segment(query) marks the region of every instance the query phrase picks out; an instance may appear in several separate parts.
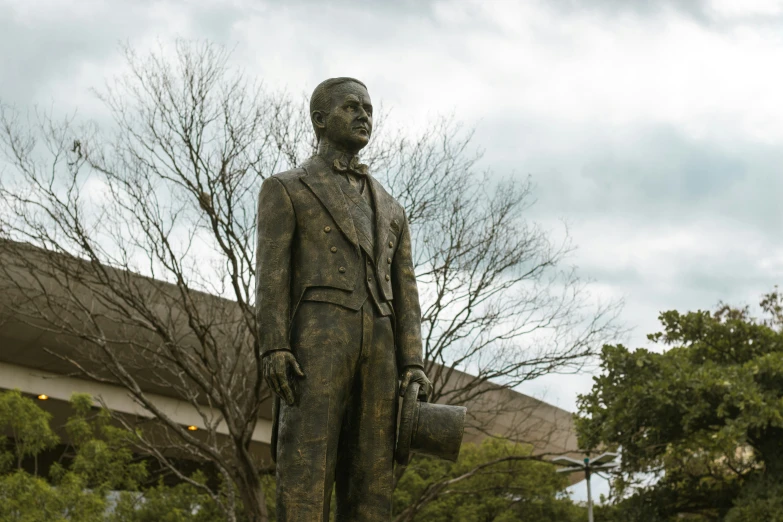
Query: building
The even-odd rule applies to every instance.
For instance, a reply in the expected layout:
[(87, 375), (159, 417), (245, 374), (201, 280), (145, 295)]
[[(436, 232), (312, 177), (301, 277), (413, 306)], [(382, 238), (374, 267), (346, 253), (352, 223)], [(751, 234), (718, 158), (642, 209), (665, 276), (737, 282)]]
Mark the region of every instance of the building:
[[(73, 393), (89, 393), (109, 409), (154, 427), (152, 414), (138, 404), (121, 385), (83, 377), (70, 362), (62, 359), (78, 349), (79, 340), (52, 330), (41, 324), (21, 320), (15, 316), (15, 300), (20, 298), (21, 286), (15, 278), (25, 277), (20, 270), (7, 265), (0, 272), (0, 298), (7, 305), (0, 309), (0, 389), (17, 389), (30, 396), (40, 398), (42, 406), (54, 415), (53, 426), (62, 426), (70, 411), (68, 400)], [(553, 455), (572, 452), (577, 448), (571, 413), (509, 389), (492, 389), (485, 383), (486, 392), (468, 403), (470, 429), (465, 434), (465, 442), (478, 442), (488, 435), (510, 436), (514, 434), (533, 445), (535, 452)], [(145, 393), (156, 406), (175, 422), (190, 429), (197, 436), (205, 427), (202, 412), (197, 411), (190, 403), (179, 398), (154, 378), (144, 375), (144, 365), (137, 365), (139, 382), (143, 383)], [(250, 449), (261, 462), (270, 462), (269, 450), (272, 432), (272, 407), (267, 404), (255, 425)], [(174, 285), (132, 274), (109, 270), (110, 273), (132, 280), (134, 285), (155, 289), (155, 295), (174, 293)], [(231, 312), (233, 304), (225, 300), (205, 294), (199, 294), (205, 309), (219, 308)], [(123, 332), (132, 337), (136, 334), (124, 323), (111, 324), (111, 310), (103, 310), (102, 314), (107, 317), (105, 328), (119, 328), (113, 338), (122, 338)], [(449, 381), (454, 387), (472, 377), (457, 371)], [(218, 435), (227, 436), (228, 431), (223, 423), (216, 428)], [(41, 251), (31, 250), (33, 256), (41, 255)], [(100, 368), (93, 367), (92, 372), (100, 373)]]

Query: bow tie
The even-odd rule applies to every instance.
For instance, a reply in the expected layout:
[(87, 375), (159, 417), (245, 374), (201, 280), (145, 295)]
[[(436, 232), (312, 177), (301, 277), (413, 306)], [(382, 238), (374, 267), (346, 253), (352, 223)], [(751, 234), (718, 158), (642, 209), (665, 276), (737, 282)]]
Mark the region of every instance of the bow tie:
[(335, 159), (333, 163), (333, 167), (336, 172), (350, 172), (359, 175), (368, 175), (368, 165), (359, 163), (358, 157), (354, 156), (349, 163), (341, 158)]

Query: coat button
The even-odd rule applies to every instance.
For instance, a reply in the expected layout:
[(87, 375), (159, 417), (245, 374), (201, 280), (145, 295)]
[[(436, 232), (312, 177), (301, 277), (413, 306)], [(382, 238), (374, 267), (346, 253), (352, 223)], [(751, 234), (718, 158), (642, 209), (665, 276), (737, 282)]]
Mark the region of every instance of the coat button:
[(372, 277), (370, 276), (368, 276), (367, 281), (371, 283), (372, 281)]
[(393, 244), (394, 245), (392, 241), (390, 241), (388, 245), (389, 245), (389, 248), (393, 248)]
[(391, 258), (387, 258), (387, 264), (391, 264), (392, 263), (392, 259)]
[(331, 232), (331, 228), (330, 226), (326, 226), (325, 228), (324, 226), (324, 232), (328, 233)]
[(337, 252), (337, 248), (333, 246), (330, 249), (330, 250), (332, 253), (336, 253)]
[(338, 271), (341, 273), (345, 273), (346, 271), (345, 267), (339, 267)]
[(385, 275), (385, 280), (388, 281), (390, 280), (390, 276), (388, 275), (389, 274)]

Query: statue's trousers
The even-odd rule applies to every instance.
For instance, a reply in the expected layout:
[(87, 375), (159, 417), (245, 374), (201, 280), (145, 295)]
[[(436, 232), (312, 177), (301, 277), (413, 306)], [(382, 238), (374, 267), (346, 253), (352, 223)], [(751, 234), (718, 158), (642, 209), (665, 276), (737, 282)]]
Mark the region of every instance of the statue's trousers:
[(332, 487), (336, 485), (337, 521), (390, 521), (393, 484), (393, 453), (396, 433), (397, 375), (392, 318), (378, 314), (368, 299), (360, 310), (354, 311), (326, 302), (305, 301), (299, 305), (291, 327), (291, 347), (306, 377), (296, 380), (296, 404), (290, 407), (283, 400), (280, 406), (277, 438), (277, 522), (312, 522), (328, 520)]

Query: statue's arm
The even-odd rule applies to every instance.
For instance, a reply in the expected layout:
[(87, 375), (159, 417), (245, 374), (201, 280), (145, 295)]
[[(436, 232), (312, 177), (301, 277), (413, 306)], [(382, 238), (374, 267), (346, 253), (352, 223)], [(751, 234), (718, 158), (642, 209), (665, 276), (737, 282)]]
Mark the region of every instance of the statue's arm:
[(393, 304), (396, 321), (395, 343), (398, 366), (401, 370), (408, 367), (415, 366), (423, 369), (423, 363), (421, 329), (421, 311), (417, 286), (413, 263), (410, 231), (406, 217), (401, 230), (398, 247), (391, 266), (391, 277), (393, 296)]
[(257, 221), (256, 278), (256, 313), (261, 353), (266, 354), (278, 350), (290, 350), (288, 335), (290, 318), (292, 245), (296, 226), (296, 220), (292, 202), (283, 184), (273, 176), (263, 182), (259, 195)]
[(395, 336), (398, 366), (401, 371), (400, 395), (404, 395), (408, 386), (412, 381), (420, 384), (419, 398), (427, 401), (432, 392), (433, 387), (423, 369), (423, 348), (421, 334), (421, 312), (412, 255), (412, 249), (409, 225), (406, 217), (403, 221), (403, 225), (399, 240), (399, 245), (392, 264), (392, 288), (394, 297), (393, 302), (396, 320), (396, 329)]

